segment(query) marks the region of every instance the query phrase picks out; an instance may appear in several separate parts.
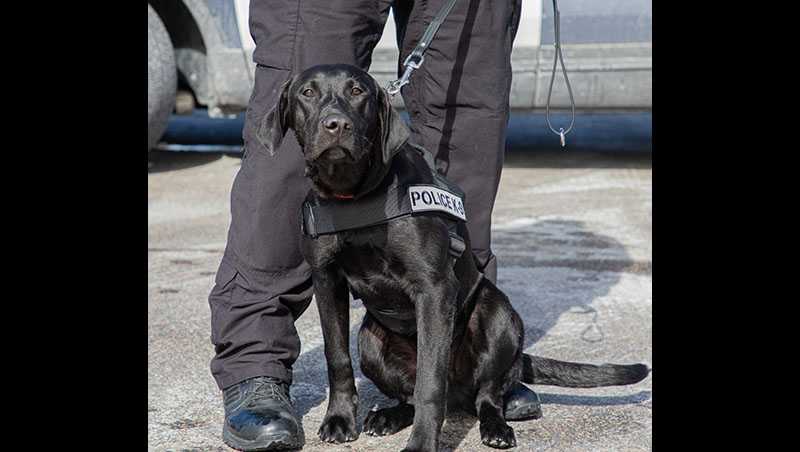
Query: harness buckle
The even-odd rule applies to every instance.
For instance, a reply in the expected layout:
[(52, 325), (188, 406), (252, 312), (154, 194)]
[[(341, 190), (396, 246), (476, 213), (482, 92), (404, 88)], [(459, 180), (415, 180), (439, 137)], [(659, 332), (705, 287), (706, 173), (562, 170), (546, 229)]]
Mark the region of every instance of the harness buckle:
[(463, 239), (454, 231), (450, 231), (449, 234), (450, 243), (449, 252), (450, 255), (457, 259), (461, 257), (466, 248), (466, 245)]

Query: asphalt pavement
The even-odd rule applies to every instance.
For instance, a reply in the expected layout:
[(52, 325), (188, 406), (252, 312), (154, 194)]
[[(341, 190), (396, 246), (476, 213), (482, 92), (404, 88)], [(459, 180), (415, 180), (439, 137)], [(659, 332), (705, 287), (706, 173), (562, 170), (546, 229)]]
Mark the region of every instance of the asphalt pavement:
[[(493, 218), (493, 248), (499, 259), (498, 285), (507, 294), (525, 322), (525, 352), (558, 359), (595, 363), (652, 363), (652, 181), (650, 153), (607, 153), (533, 150), (518, 146), (507, 157)], [(155, 451), (230, 451), (221, 441), (223, 412), (221, 397), (208, 368), (214, 350), (210, 342), (210, 314), (207, 299), (224, 248), (230, 216), (229, 201), (231, 183), (241, 163), (238, 156), (213, 153), (153, 152), (149, 171), (148, 382), (148, 417), (149, 449)], [(533, 385), (543, 401), (543, 419), (512, 423), (520, 451), (643, 451), (652, 449), (652, 376), (632, 386), (589, 389), (572, 389)], [(354, 442), (336, 446), (321, 442), (316, 435), (327, 404), (327, 376), (318, 313), (314, 304), (297, 321), (303, 348), (294, 370), (295, 382), (290, 391), (305, 426), (307, 451), (354, 451), (400, 450), (408, 438), (410, 428), (390, 437), (374, 438), (363, 434)], [(450, 413), (443, 428), (443, 451), (489, 451), (480, 441), (477, 419), (464, 413)], [(392, 405), (362, 374), (355, 364), (359, 400), (359, 427), (369, 409)], [(351, 329), (356, 332), (365, 310), (359, 302), (352, 302)], [(350, 346), (355, 355), (354, 332)]]

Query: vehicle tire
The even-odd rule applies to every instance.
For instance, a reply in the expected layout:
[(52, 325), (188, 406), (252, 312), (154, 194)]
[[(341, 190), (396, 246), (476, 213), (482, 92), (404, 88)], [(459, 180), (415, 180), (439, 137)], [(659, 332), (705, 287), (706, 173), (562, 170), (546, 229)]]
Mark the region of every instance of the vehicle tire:
[(174, 51), (170, 38), (164, 25), (160, 18), (153, 8), (148, 3), (148, 151), (157, 144), (165, 130), (171, 113), (175, 105), (177, 82), (177, 74)]

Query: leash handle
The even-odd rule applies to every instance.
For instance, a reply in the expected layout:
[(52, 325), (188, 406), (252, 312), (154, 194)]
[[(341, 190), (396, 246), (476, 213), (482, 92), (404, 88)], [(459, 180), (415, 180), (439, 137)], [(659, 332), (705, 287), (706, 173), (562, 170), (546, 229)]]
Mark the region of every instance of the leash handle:
[[(575, 119), (575, 102), (564, 61), (560, 39), (560, 12), (558, 8), (557, 0), (553, 0), (554, 20), (554, 42), (555, 52), (552, 73), (548, 91), (546, 110), (546, 121), (549, 128), (554, 134), (559, 135), (562, 148), (566, 147), (566, 135), (573, 130)], [(426, 29), (418, 44), (403, 62), (404, 71), (400, 78), (390, 82), (386, 89), (387, 93), (393, 96), (400, 92), (402, 87), (410, 83), (410, 78), (414, 70), (418, 69), (424, 63), (424, 54), (442, 24), (454, 6), (457, 0), (449, 0), (443, 6)], [(566, 130), (562, 127), (557, 131), (552, 125), (550, 118), (550, 108), (553, 85), (559, 60), (566, 83), (571, 103), (571, 121)]]
[(442, 24), (454, 6), (457, 0), (449, 0), (439, 11), (426, 29), (419, 42), (403, 63), (404, 71), (400, 78), (389, 83), (386, 89), (389, 94), (393, 96), (400, 92), (401, 88), (410, 82), (410, 78), (413, 71), (419, 68), (424, 61), (424, 54)]
[[(559, 135), (562, 148), (566, 147), (565, 137), (573, 128), (575, 120), (575, 104), (573, 94), (566, 70), (560, 42), (560, 13), (558, 9), (557, 0), (553, 0), (554, 16), (554, 41), (555, 53), (551, 79), (549, 86), (546, 108), (546, 117), (547, 125), (553, 133)], [(550, 107), (553, 84), (556, 74), (557, 65), (560, 59), (562, 72), (564, 76), (570, 99), (571, 105), (571, 122), (566, 130), (562, 127), (557, 131), (552, 125), (550, 119)]]

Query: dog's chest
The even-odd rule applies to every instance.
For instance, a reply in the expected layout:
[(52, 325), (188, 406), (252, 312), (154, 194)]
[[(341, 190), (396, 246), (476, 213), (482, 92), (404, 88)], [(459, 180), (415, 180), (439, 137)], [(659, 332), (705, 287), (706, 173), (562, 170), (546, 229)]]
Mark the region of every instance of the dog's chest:
[(403, 281), (407, 281), (408, 263), (381, 244), (366, 241), (344, 247), (336, 258), (347, 280), (354, 298), (360, 298), (365, 307), (378, 321), (391, 330), (403, 334), (413, 334), (416, 330), (415, 307), (410, 297), (411, 285)]

